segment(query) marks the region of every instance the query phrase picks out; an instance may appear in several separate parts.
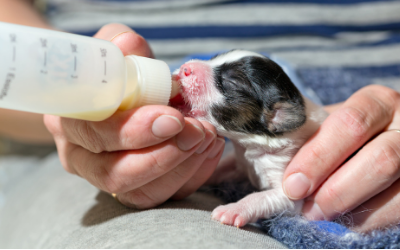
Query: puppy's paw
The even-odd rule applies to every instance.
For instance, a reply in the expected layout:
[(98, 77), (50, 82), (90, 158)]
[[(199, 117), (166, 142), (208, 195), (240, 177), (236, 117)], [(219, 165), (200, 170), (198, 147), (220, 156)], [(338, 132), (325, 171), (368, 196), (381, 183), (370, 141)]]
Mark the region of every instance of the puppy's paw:
[(220, 206), (219, 206), (213, 210), (212, 215), (212, 219), (219, 221), (224, 224), (238, 227), (242, 227), (244, 226), (252, 220), (250, 213), (246, 210), (246, 207), (239, 203), (231, 203), (231, 204)]

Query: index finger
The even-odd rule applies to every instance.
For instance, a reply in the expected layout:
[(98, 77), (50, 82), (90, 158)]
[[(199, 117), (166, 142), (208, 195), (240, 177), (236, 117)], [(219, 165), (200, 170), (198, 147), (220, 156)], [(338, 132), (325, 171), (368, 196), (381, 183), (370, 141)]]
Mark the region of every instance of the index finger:
[(119, 47), (122, 52), (124, 56), (130, 55), (134, 55), (146, 57), (154, 58), (153, 53), (149, 45), (143, 37), (138, 34), (129, 27), (125, 25), (117, 23), (112, 23), (104, 26), (93, 36), (100, 39), (107, 40), (112, 42)]
[(320, 185), (330, 175), (352, 154), (369, 140), (374, 135), (385, 128), (389, 124), (393, 117), (395, 107), (398, 103), (399, 94), (393, 90), (380, 86), (368, 86), (357, 92), (352, 96), (337, 110), (330, 115), (323, 123), (317, 132), (304, 145), (298, 152), (287, 167), (284, 176), (283, 188), (287, 196), (294, 200), (302, 199), (312, 194)]
[(146, 106), (131, 110), (123, 111), (118, 111), (109, 118), (103, 121), (97, 122), (86, 121), (52, 116), (45, 116), (45, 123), (51, 133), (56, 137), (63, 137), (72, 143), (80, 146), (94, 153), (98, 153), (106, 151), (130, 150), (143, 148), (158, 144), (168, 139), (182, 131), (185, 123), (183, 115), (177, 110), (167, 106), (156, 105)]

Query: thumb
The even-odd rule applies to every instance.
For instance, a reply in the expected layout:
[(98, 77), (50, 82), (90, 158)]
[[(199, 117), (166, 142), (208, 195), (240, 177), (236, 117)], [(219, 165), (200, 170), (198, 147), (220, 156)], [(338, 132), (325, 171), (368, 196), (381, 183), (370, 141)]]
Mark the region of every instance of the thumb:
[(124, 56), (131, 55), (136, 55), (146, 57), (155, 58), (151, 50), (149, 45), (143, 37), (138, 34), (129, 27), (125, 25), (116, 23), (112, 23), (104, 26), (93, 36), (100, 39), (107, 40), (112, 42), (120, 48)]

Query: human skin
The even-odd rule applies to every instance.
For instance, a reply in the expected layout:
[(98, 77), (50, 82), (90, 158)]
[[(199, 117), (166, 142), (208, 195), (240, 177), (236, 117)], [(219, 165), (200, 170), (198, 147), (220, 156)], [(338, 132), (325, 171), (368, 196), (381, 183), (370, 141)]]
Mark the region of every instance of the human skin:
[[(118, 111), (110, 118), (101, 122), (92, 122), (49, 116), (44, 117), (48, 132), (43, 122), (43, 115), (7, 110), (0, 110), (0, 133), (7, 136), (24, 142), (37, 143), (56, 143), (60, 160), (67, 171), (81, 176), (100, 189), (110, 193), (117, 193), (118, 200), (127, 206), (141, 208), (148, 208), (156, 206), (170, 198), (181, 199), (189, 195), (199, 188), (209, 177), (216, 167), (222, 154), (225, 142), (223, 138), (217, 136), (215, 129), (208, 123), (186, 118), (177, 110), (167, 106), (147, 106), (122, 112)], [(153, 53), (144, 38), (137, 34), (128, 27), (121, 24), (112, 24), (102, 27), (94, 37), (111, 41), (120, 48), (124, 55), (136, 54), (140, 56), (153, 57)], [(32, 7), (32, 1), (1, 0), (0, 5), (0, 21), (4, 21), (38, 27), (52, 29)]]
[(400, 94), (393, 90), (382, 86), (370, 85), (360, 90), (350, 97), (346, 102), (325, 108), (331, 113), (318, 130), (299, 151), (286, 169), (283, 185), (287, 195), (294, 200), (306, 198), (303, 212), (306, 218), (317, 220), (332, 220), (343, 214), (351, 211), (352, 219), (351, 227), (356, 231), (365, 232), (374, 229), (387, 227), (399, 223), (400, 213), (399, 207), (400, 203), (400, 143), (400, 132), (387, 130), (400, 129)]
[[(225, 140), (217, 135), (215, 128), (207, 122), (201, 122), (191, 118), (185, 118), (178, 110), (167, 106), (156, 105), (142, 107), (125, 111), (117, 111), (112, 117), (100, 122), (92, 122), (46, 115), (44, 120), (47, 127), (54, 137), (62, 164), (68, 172), (81, 176), (100, 189), (109, 193), (116, 193), (119, 201), (127, 206), (142, 209), (154, 207), (164, 202), (169, 198), (182, 199), (194, 192), (210, 177), (217, 165), (222, 154)], [(94, 37), (110, 40), (120, 48), (124, 55), (134, 54), (141, 56), (152, 57), (152, 52), (146, 41), (140, 36), (123, 24), (108, 24), (101, 29)]]
[[(43, 120), (43, 115), (39, 114), (29, 113), (11, 110), (0, 109), (0, 135), (8, 137), (21, 142), (35, 144), (54, 144), (53, 138), (44, 125)], [(13, 23), (30, 26), (51, 29), (52, 28), (41, 16), (34, 8), (32, 2), (34, 1), (26, 0), (0, 0), (0, 21)]]
[[(152, 207), (169, 198), (183, 198), (196, 190), (214, 170), (220, 157), (223, 145), (221, 138), (217, 141), (214, 128), (208, 124), (185, 118), (174, 109), (164, 106), (150, 106), (134, 110), (119, 112), (105, 121), (98, 123), (92, 123), (50, 116), (46, 116), (46, 123), (52, 133), (48, 132), (43, 122), (43, 115), (0, 109), (0, 135), (7, 136), (20, 141), (32, 143), (53, 143), (55, 139), (62, 162), (67, 171), (80, 175), (96, 186), (108, 192), (119, 193), (119, 200), (129, 206)], [(326, 107), (331, 114), (314, 136), (308, 141), (285, 170), (284, 187), (288, 196), (295, 200), (309, 197), (304, 208), (305, 216), (309, 218), (330, 220), (343, 213), (353, 210), (354, 222), (353, 229), (360, 231), (366, 231), (399, 222), (400, 184), (398, 180), (399, 170), (399, 149), (397, 145), (400, 138), (400, 134), (392, 131), (380, 133), (385, 130), (400, 128), (399, 115), (399, 93), (381, 86), (369, 86), (353, 94), (345, 103)], [(31, 0), (0, 0), (0, 21), (51, 29), (53, 28), (33, 9)], [(144, 39), (133, 32), (113, 40), (125, 54), (135, 53), (146, 56), (153, 56)], [(97, 37), (109, 40), (120, 32), (129, 31), (124, 27), (113, 30), (111, 25), (97, 33)], [(140, 169), (133, 163), (144, 159), (152, 162), (164, 155), (168, 155), (171, 161), (151, 165), (143, 164)], [(179, 139), (185, 138), (192, 132), (197, 134), (191, 143), (186, 143), (186, 150), (181, 150), (178, 146)], [(157, 124), (170, 124), (169, 129), (163, 132), (157, 129)], [(362, 147), (356, 155), (344, 163), (347, 158)], [(157, 117), (165, 118), (164, 122), (159, 120), (154, 126)], [(166, 184), (166, 188), (161, 189), (157, 186)], [(302, 173), (302, 175), (292, 176), (296, 173)], [(170, 184), (176, 181), (179, 185)], [(141, 204), (135, 204), (139, 199)]]

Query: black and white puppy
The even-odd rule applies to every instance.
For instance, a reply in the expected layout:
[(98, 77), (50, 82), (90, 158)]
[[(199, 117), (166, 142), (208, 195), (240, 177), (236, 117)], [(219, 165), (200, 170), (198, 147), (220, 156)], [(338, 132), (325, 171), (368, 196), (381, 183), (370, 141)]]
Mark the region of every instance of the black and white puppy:
[(295, 154), (305, 142), (318, 128), (327, 115), (323, 109), (303, 96), (284, 72), (281, 67), (271, 60), (257, 53), (240, 50), (235, 50), (217, 56), (207, 61), (193, 60), (186, 63), (173, 73), (173, 79), (181, 84), (183, 101), (173, 101), (172, 105), (180, 110), (187, 116), (207, 121), (215, 126), (219, 134), (228, 138), (233, 142), (235, 150), (234, 154), (221, 162), (213, 177), (220, 182), (234, 178), (247, 177), (250, 181), (260, 192), (253, 193), (235, 203), (217, 207), (212, 214), (213, 218), (223, 223), (240, 227), (252, 222), (286, 211), (293, 213), (300, 213), (304, 201), (292, 201), (284, 194), (282, 186), (283, 176), (285, 169)]

